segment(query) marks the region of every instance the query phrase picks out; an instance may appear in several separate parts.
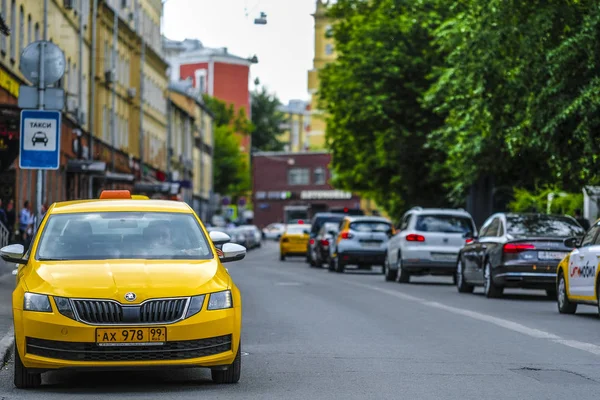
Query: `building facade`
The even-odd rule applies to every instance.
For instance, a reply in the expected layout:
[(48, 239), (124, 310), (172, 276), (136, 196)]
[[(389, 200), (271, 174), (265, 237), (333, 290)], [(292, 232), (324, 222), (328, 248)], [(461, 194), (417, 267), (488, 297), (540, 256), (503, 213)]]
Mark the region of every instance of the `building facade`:
[(318, 105), (319, 101), (317, 93), (320, 84), (319, 79), (319, 71), (323, 69), (326, 65), (336, 59), (336, 52), (333, 38), (331, 36), (331, 29), (333, 21), (326, 15), (329, 0), (317, 0), (315, 13), (313, 15), (315, 22), (314, 54), (313, 67), (308, 73), (308, 91), (311, 97), (310, 104), (310, 110), (311, 120), (309, 138), (309, 148), (312, 150), (324, 149), (325, 145), (326, 119), (323, 111), (319, 109)]
[(326, 211), (332, 208), (359, 208), (361, 200), (358, 196), (333, 188), (330, 183), (331, 173), (329, 166), (332, 157), (326, 152), (303, 152), (299, 153), (285, 152), (265, 152), (252, 154), (254, 224), (262, 228), (271, 223), (283, 221), (285, 206), (301, 205), (310, 207), (311, 213)]
[[(164, 42), (165, 54), (171, 66), (170, 76), (173, 81), (190, 80), (199, 94), (207, 94), (233, 105), (236, 113), (243, 111), (247, 117), (251, 119), (250, 93), (249, 89), (250, 67), (257, 60), (240, 57), (229, 53), (227, 48), (207, 48), (198, 40), (173, 41), (165, 38)], [(249, 154), (251, 147), (251, 135), (239, 135), (242, 152)]]
[(285, 151), (292, 152), (300, 152), (310, 150), (310, 144), (309, 139), (311, 118), (310, 120), (310, 103), (300, 100), (291, 100), (288, 105), (282, 105), (279, 110), (284, 113), (286, 121), (283, 126), (284, 132), (280, 135), (279, 140), (285, 145)]

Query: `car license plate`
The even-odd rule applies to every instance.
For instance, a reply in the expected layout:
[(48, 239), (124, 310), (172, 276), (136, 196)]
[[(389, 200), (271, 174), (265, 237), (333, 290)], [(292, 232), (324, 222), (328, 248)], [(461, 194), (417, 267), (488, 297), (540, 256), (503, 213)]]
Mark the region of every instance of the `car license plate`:
[(431, 258), (435, 261), (440, 261), (449, 262), (456, 261), (457, 257), (457, 255), (450, 253), (433, 253)]
[(96, 331), (96, 342), (98, 346), (129, 346), (152, 345), (163, 345), (167, 339), (167, 331), (166, 327), (143, 327), (127, 328), (98, 328)]
[(548, 252), (542, 251), (538, 253), (538, 258), (544, 260), (562, 260), (564, 257), (566, 253), (562, 252)]
[(362, 245), (363, 247), (376, 248), (380, 246), (380, 243), (378, 242), (363, 242)]

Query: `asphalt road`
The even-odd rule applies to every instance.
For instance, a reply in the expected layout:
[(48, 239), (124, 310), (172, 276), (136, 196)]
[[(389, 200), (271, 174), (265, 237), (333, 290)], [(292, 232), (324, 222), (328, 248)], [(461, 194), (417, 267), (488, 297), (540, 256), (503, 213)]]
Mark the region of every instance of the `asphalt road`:
[(120, 399), (196, 399), (200, 398), (281, 399), (492, 399), (597, 399), (600, 389), (600, 321), (592, 306), (573, 316), (559, 315), (554, 302), (546, 300), (542, 292), (509, 291), (505, 299), (487, 300), (480, 294), (459, 294), (447, 278), (421, 278), (412, 284), (386, 283), (380, 273), (350, 272), (342, 275), (309, 268), (301, 259), (280, 262), (275, 244), (270, 244), (259, 250), (250, 252), (247, 260), (228, 266), (242, 292), (244, 303), (243, 362), (242, 379), (238, 385), (220, 386), (211, 384), (208, 371), (193, 370), (158, 373), (52, 373), (45, 376), (45, 387), (35, 391), (17, 391), (12, 384), (12, 360), (0, 374), (0, 399), (83, 399), (87, 398)]

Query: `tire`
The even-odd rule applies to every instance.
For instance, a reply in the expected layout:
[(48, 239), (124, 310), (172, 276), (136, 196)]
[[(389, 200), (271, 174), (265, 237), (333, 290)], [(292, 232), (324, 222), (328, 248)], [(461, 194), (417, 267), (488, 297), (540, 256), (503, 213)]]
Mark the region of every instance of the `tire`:
[(234, 384), (239, 382), (241, 374), (241, 344), (240, 344), (235, 358), (233, 363), (224, 370), (211, 370), (211, 376), (214, 383), (219, 384)]
[(389, 268), (389, 262), (387, 256), (386, 257), (384, 267), (384, 269), (385, 281), (392, 282), (396, 280), (398, 275), (398, 270), (393, 270)]
[(335, 271), (335, 268), (334, 259), (330, 259), (328, 265), (328, 271), (333, 272)]
[(397, 268), (398, 282), (401, 283), (409, 283), (410, 281), (410, 273), (403, 269), (402, 266), (402, 261), (400, 253), (398, 256), (397, 264)]
[(487, 261), (484, 270), (484, 293), (487, 298), (497, 298), (502, 297), (503, 293), (503, 288), (495, 285), (491, 271), (492, 271), (491, 264)]
[(457, 289), (459, 293), (472, 293), (474, 289), (474, 286), (469, 284), (465, 282), (463, 272), (462, 261), (459, 259), (457, 263), (457, 270), (455, 276), (454, 274), (455, 282), (456, 286), (457, 284)]
[(567, 292), (566, 287), (566, 283), (562, 269), (559, 273), (557, 287), (557, 304), (559, 313), (564, 314), (575, 314), (577, 308), (577, 304), (569, 301)]
[(323, 262), (322, 264), (321, 257), (317, 255), (316, 259), (315, 260), (314, 267), (317, 268), (322, 268)]
[(280, 254), (280, 261), (284, 261), (286, 260), (286, 256), (284, 254)]
[(335, 272), (340, 273), (344, 273), (345, 269), (345, 264), (341, 261), (339, 259), (339, 254), (334, 260), (334, 268)]
[(41, 386), (41, 373), (30, 373), (29, 371), (23, 364), (15, 344), (14, 351), (14, 384), (16, 388), (23, 389), (33, 389), (37, 388)]

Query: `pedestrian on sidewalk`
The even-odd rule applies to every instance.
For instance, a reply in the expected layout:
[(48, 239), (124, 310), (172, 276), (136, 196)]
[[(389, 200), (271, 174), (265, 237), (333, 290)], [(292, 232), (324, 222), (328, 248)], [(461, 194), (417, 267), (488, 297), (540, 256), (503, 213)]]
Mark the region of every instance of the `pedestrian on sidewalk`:
[(10, 238), (11, 242), (15, 240), (15, 235), (16, 211), (14, 207), (14, 200), (10, 199), (8, 202), (6, 209), (7, 223), (10, 233)]
[(3, 206), (3, 201), (0, 197), (0, 223), (10, 230), (8, 225), (8, 221), (6, 212)]
[(575, 215), (574, 217), (579, 223), (586, 231), (590, 228), (590, 224), (588, 220), (584, 218), (582, 214), (581, 209), (576, 209), (575, 211)]
[(33, 232), (33, 214), (32, 214), (29, 201), (26, 200), (22, 209), (19, 216), (19, 231), (21, 236), (21, 240), (24, 247), (28, 250), (31, 240), (31, 236)]

